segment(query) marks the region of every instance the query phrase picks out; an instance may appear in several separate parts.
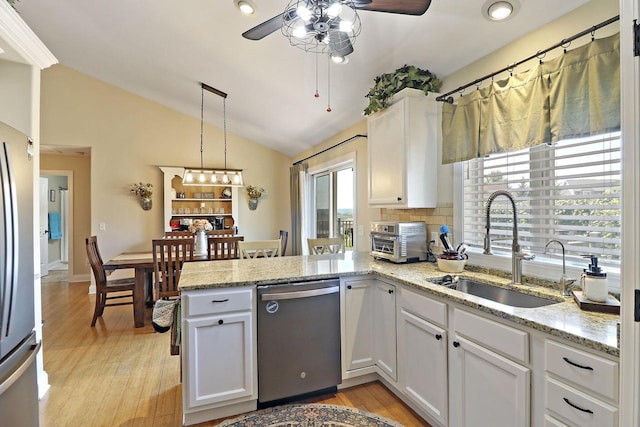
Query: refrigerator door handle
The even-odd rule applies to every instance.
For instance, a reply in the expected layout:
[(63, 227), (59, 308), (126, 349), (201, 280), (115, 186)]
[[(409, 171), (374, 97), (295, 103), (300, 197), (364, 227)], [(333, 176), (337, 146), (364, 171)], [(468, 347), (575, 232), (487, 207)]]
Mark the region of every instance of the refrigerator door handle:
[(0, 158), (0, 178), (2, 205), (2, 225), (4, 233), (4, 240), (0, 249), (0, 267), (3, 271), (3, 276), (0, 280), (0, 340), (9, 335), (11, 326), (12, 308), (17, 279), (18, 251), (17, 242), (18, 228), (18, 219), (16, 185), (11, 165), (11, 157), (8, 143), (3, 142)]
[(12, 386), (24, 373), (31, 365), (36, 357), (41, 347), (41, 342), (36, 343), (38, 344), (33, 345), (30, 351), (25, 357), (19, 367), (5, 380), (0, 384), (0, 396)]

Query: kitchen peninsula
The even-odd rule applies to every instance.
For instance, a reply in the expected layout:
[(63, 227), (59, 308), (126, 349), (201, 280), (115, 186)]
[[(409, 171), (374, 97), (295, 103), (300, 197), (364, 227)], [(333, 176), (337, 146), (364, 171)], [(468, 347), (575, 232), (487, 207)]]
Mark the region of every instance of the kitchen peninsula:
[[(397, 264), (375, 260), (367, 253), (349, 253), (340, 255), (300, 256), (263, 259), (185, 263), (179, 284), (182, 295), (183, 412), (186, 425), (257, 409), (256, 286), (339, 277), (342, 355), (342, 387), (378, 379), (433, 425), (464, 425), (463, 419), (481, 419), (483, 415), (472, 411), (501, 406), (501, 416), (506, 425), (541, 426), (548, 420), (576, 421), (582, 413), (567, 405), (560, 396), (570, 396), (572, 404), (592, 412), (588, 420), (578, 419), (580, 425), (615, 425), (618, 417), (618, 361), (617, 324), (620, 316), (581, 311), (571, 298), (561, 296), (557, 289), (541, 286), (522, 286), (517, 290), (553, 299), (558, 303), (536, 308), (521, 308), (508, 306), (431, 283), (444, 275), (432, 263)], [(482, 271), (469, 270), (460, 275), (507, 288), (508, 279)], [(496, 381), (475, 384), (482, 376), (474, 376), (470, 355), (476, 360), (475, 366)], [(463, 398), (472, 394), (478, 403), (462, 407)], [(591, 368), (586, 374), (574, 365)]]

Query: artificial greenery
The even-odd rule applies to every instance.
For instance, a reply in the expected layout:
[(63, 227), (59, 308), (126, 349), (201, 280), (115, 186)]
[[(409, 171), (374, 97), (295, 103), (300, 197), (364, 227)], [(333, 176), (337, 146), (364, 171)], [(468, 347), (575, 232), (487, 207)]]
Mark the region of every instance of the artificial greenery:
[(412, 65), (405, 65), (392, 73), (388, 73), (375, 77), (375, 84), (365, 97), (369, 99), (369, 106), (364, 110), (364, 114), (368, 115), (374, 112), (382, 110), (388, 107), (392, 100), (394, 94), (405, 88), (412, 88), (422, 90), (426, 94), (429, 92), (437, 92), (440, 88), (441, 82), (436, 76), (428, 70), (423, 70)]

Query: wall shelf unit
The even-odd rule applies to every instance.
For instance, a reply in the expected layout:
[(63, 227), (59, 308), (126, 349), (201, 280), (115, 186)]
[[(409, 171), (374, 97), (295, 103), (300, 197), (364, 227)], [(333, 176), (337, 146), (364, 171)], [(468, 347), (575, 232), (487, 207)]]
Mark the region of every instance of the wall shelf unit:
[[(164, 231), (172, 231), (171, 223), (184, 219), (207, 218), (214, 224), (216, 218), (223, 218), (224, 228), (239, 227), (238, 187), (182, 185), (182, 179), (185, 169), (184, 167), (159, 167), (163, 173), (163, 197)], [(184, 197), (177, 197), (176, 194), (184, 194)], [(224, 189), (230, 196), (223, 195)]]

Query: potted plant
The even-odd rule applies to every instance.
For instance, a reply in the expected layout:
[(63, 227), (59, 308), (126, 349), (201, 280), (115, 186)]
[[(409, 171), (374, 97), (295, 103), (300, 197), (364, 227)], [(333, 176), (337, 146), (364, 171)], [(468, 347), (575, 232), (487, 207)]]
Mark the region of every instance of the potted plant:
[(138, 197), (142, 207), (145, 210), (150, 210), (152, 206), (152, 199), (151, 197), (153, 193), (153, 186), (150, 182), (145, 184), (141, 182), (139, 183), (133, 184), (130, 190), (131, 194)]
[(369, 105), (364, 111), (364, 116), (387, 108), (391, 104), (394, 94), (406, 88), (410, 88), (422, 90), (426, 94), (429, 92), (437, 92), (440, 88), (441, 82), (436, 76), (428, 70), (423, 70), (412, 65), (405, 65), (393, 72), (380, 75), (374, 78), (375, 84), (365, 97), (369, 99)]

